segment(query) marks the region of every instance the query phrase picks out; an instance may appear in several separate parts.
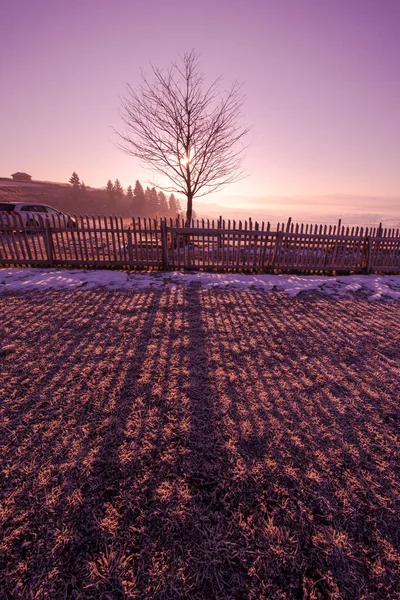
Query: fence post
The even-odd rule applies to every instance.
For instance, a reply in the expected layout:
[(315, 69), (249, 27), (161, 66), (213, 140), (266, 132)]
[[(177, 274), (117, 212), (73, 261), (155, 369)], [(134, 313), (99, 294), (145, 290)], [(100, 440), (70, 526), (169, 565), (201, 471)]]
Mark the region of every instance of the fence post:
[(127, 230), (127, 241), (128, 257), (129, 263), (133, 263), (133, 257), (132, 238), (132, 233), (129, 227)]
[(161, 234), (162, 252), (162, 256), (163, 270), (168, 271), (169, 267), (168, 255), (167, 234), (167, 232), (166, 219), (162, 219), (161, 222)]
[(278, 250), (280, 246), (282, 236), (282, 232), (278, 230), (276, 238), (275, 247), (273, 253), (271, 264), (271, 268), (272, 270), (275, 266), (276, 259)]
[(372, 251), (371, 242), (371, 236), (367, 236), (366, 239), (367, 249), (366, 247), (367, 253), (367, 259), (366, 266), (365, 270), (366, 274), (370, 274), (371, 270), (371, 255)]
[(47, 219), (45, 229), (45, 238), (46, 248), (48, 260), (48, 266), (51, 267), (53, 266), (53, 250), (52, 233), (50, 223)]

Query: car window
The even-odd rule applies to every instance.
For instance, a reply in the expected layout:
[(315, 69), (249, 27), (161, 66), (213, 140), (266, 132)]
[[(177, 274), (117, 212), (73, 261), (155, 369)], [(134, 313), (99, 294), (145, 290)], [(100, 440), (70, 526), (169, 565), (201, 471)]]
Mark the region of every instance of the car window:
[(46, 207), (42, 205), (39, 205), (30, 204), (22, 206), (20, 210), (23, 211), (35, 213), (46, 213)]
[(44, 207), (46, 208), (46, 212), (55, 215), (53, 214), (57, 215), (60, 215), (61, 213), (61, 212), (57, 210), (50, 207)]
[(0, 211), (13, 212), (15, 208), (15, 204), (1, 203), (0, 204)]

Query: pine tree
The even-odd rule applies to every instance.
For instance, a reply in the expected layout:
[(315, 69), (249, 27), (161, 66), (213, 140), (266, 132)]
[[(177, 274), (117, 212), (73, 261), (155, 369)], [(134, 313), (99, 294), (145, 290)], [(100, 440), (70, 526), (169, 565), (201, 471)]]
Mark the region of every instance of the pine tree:
[(121, 198), (124, 194), (122, 186), (119, 180), (117, 179), (116, 178), (113, 188), (115, 195), (117, 198)]
[(168, 216), (168, 210), (169, 212), (167, 199), (165, 195), (161, 190), (158, 194), (158, 208), (159, 216), (164, 217)]
[(133, 193), (133, 202), (132, 211), (135, 216), (146, 216), (147, 213), (146, 208), (146, 200), (145, 193), (142, 186), (137, 179)]
[(158, 212), (158, 195), (155, 187), (151, 188), (147, 187), (145, 192), (146, 204), (146, 214), (150, 217), (154, 217)]
[(149, 216), (154, 217), (159, 214), (159, 204), (158, 195), (157, 191), (155, 187), (152, 187), (150, 191), (150, 201), (149, 212)]
[(179, 214), (181, 212), (181, 208), (179, 200), (175, 198), (174, 194), (171, 194), (169, 198), (169, 213), (172, 218), (176, 218)]
[(146, 187), (145, 194), (145, 216), (150, 216), (152, 211), (152, 204), (151, 191), (149, 187)]
[(80, 181), (79, 177), (75, 171), (74, 171), (71, 176), (69, 180), (69, 183), (71, 183), (74, 189), (77, 190), (79, 189), (80, 185)]
[(87, 190), (85, 183), (82, 181), (80, 185), (80, 190), (82, 194), (85, 194)]
[(128, 186), (126, 194), (126, 207), (130, 214), (131, 213), (133, 212), (133, 195), (132, 186)]
[(107, 195), (109, 199), (112, 199), (114, 195), (114, 188), (113, 184), (111, 180), (108, 180), (107, 183), (106, 187)]

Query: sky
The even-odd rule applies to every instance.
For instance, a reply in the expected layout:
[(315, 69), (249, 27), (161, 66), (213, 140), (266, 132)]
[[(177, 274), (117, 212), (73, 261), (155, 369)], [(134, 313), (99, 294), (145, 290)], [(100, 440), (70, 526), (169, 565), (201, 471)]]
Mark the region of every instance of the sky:
[(134, 88), (140, 84), (141, 70), (149, 74), (151, 63), (165, 69), (180, 55), (194, 48), (198, 53), (208, 82), (222, 75), (226, 86), (236, 80), (242, 83), (245, 96), (243, 122), (252, 126), (244, 167), (249, 176), (205, 200), (223, 206), (225, 202), (247, 207), (283, 197), (299, 205), (308, 197), (329, 204), (334, 196), (358, 198), (388, 198), (393, 204), (400, 196), (400, 0), (204, 0), (200, 2), (175, 0), (69, 0), (5, 0), (0, 9), (0, 176), (7, 176), (16, 171), (26, 171), (36, 179), (67, 182), (74, 169), (88, 186), (101, 187), (118, 177), (124, 187), (152, 177), (137, 160), (119, 151), (113, 129), (123, 129), (118, 109), (128, 83)]

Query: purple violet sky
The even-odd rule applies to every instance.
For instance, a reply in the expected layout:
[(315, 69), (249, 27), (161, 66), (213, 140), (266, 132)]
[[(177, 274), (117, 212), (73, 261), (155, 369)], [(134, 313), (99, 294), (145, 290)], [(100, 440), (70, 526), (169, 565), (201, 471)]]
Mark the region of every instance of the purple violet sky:
[(2, 32), (0, 40), (0, 166), (0, 176), (7, 176), (20, 169), (39, 179), (66, 182), (74, 169), (88, 186), (103, 187), (108, 179), (119, 178), (124, 187), (150, 177), (137, 161), (115, 148), (117, 139), (111, 128), (122, 129), (118, 108), (127, 83), (138, 86), (141, 67), (147, 73), (151, 63), (164, 68), (179, 55), (194, 48), (200, 53), (202, 67), (209, 81), (222, 74), (227, 86), (234, 80), (243, 81), (245, 95), (244, 122), (253, 125), (244, 167), (250, 174), (246, 179), (228, 187), (217, 196), (209, 196), (213, 202), (235, 197), (238, 206), (251, 196), (256, 203), (270, 196), (318, 196), (334, 194), (385, 197), (400, 197), (400, 0), (204, 0), (197, 2), (174, 0), (86, 0), (63, 2), (56, 0), (7, 0), (0, 9)]

